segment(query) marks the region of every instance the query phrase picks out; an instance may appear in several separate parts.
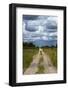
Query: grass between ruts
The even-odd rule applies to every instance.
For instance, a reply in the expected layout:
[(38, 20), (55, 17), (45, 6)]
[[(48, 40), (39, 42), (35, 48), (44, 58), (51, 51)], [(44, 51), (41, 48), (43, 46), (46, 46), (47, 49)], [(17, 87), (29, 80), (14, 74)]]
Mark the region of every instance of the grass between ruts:
[(37, 70), (36, 74), (43, 74), (45, 69), (43, 65), (43, 58), (41, 54), (40, 60), (38, 66), (38, 72)]

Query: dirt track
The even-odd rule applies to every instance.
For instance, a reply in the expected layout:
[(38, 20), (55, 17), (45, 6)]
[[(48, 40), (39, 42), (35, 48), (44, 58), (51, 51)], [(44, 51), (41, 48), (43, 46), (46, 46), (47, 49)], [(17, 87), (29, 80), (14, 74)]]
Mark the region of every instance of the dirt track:
[(33, 59), (29, 67), (24, 73), (26, 75), (31, 74), (35, 74), (38, 70), (38, 66), (41, 56), (43, 59), (42, 63), (44, 67), (44, 73), (47, 73), (45, 74), (50, 73), (56, 73), (57, 71), (55, 67), (53, 65), (50, 58), (49, 57), (46, 53), (45, 54), (41, 48), (40, 47), (38, 54), (33, 56)]

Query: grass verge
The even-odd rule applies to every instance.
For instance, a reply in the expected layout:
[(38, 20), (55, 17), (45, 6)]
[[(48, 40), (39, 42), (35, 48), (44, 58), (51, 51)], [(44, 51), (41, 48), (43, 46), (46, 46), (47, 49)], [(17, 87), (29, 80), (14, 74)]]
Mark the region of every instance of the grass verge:
[(29, 66), (33, 59), (33, 57), (37, 52), (38, 54), (38, 49), (36, 48), (29, 48), (25, 49), (24, 47), (23, 52), (23, 74), (25, 71)]
[(45, 53), (47, 53), (51, 59), (52, 62), (55, 67), (57, 68), (57, 48), (54, 47), (52, 48), (47, 47), (49, 48), (45, 48), (43, 49)]

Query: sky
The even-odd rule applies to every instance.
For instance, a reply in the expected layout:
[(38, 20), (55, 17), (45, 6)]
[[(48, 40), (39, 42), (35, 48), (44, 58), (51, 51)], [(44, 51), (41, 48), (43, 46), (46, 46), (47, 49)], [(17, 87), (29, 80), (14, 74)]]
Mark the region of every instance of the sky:
[(56, 45), (57, 41), (57, 17), (55, 16), (51, 16), (37, 15), (23, 15), (23, 19), (22, 17), (23, 23), (23, 36), (24, 42), (29, 42), (27, 43), (31, 42), (37, 46), (53, 45)]

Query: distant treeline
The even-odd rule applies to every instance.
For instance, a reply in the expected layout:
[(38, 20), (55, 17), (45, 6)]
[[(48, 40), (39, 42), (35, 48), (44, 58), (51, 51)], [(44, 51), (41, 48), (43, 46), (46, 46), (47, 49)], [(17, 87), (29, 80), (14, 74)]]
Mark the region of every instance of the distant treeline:
[[(23, 45), (24, 48), (38, 48), (40, 47), (36, 46), (32, 43), (30, 43), (24, 42)], [(57, 43), (56, 46), (52, 45), (53, 46), (45, 46), (41, 47), (44, 48), (47, 47), (45, 48), (52, 47), (50, 48), (57, 47)]]
[(36, 48), (36, 47), (33, 43), (29, 43), (25, 42), (24, 44), (23, 42), (23, 47), (26, 48)]

